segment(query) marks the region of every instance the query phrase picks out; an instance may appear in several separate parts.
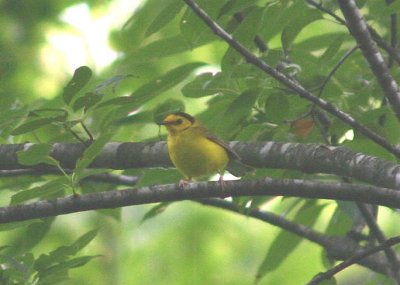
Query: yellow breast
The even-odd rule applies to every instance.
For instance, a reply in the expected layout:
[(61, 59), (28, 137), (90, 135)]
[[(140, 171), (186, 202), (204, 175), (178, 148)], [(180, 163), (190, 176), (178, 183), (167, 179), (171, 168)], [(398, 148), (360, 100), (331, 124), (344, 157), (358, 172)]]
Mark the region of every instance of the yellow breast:
[(168, 148), (171, 160), (178, 170), (188, 179), (210, 175), (218, 173), (222, 174), (229, 160), (226, 150), (221, 146), (196, 131), (196, 129), (190, 129), (177, 135), (168, 135)]

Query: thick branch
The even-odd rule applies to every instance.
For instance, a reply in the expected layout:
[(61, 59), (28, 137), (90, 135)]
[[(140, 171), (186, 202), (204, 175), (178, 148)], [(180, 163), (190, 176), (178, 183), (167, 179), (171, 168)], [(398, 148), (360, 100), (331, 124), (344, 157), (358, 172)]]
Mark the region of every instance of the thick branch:
[(301, 97), (313, 103), (322, 109), (333, 115), (352, 127), (398, 157), (400, 158), (400, 150), (391, 144), (383, 137), (374, 132), (367, 127), (361, 124), (351, 116), (337, 108), (329, 102), (322, 99), (314, 95), (297, 82), (289, 78), (284, 74), (268, 65), (268, 64), (254, 54), (241, 44), (212, 19), (210, 17), (202, 8), (198, 6), (196, 2), (192, 0), (183, 0), (209, 27), (215, 34), (225, 41), (240, 54), (251, 64), (252, 64), (284, 85), (295, 92)]
[(400, 191), (384, 188), (362, 185), (342, 183), (325, 183), (301, 180), (280, 180), (269, 178), (265, 178), (261, 180), (251, 180), (225, 181), (223, 189), (218, 182), (206, 182), (192, 183), (182, 189), (176, 184), (148, 186), (136, 189), (103, 192), (60, 198), (54, 200), (37, 202), (0, 208), (0, 223), (5, 223), (54, 216), (76, 212), (100, 209), (112, 208), (158, 202), (162, 202), (200, 199), (205, 198), (227, 196), (288, 196), (308, 198), (314, 198), (355, 201), (385, 206), (400, 209)]
[(347, 26), (353, 36), (356, 40), (380, 85), (398, 118), (400, 118), (400, 92), (397, 83), (391, 75), (387, 66), (383, 58), (371, 36), (370, 32), (354, 0), (338, 0), (339, 4), (347, 22)]
[[(240, 155), (245, 163), (260, 168), (294, 169), (308, 173), (325, 173), (352, 177), (370, 184), (396, 189), (400, 189), (400, 165), (376, 157), (354, 152), (344, 147), (334, 147), (317, 144), (285, 143), (271, 142), (231, 142), (230, 146)], [(172, 167), (165, 142), (133, 143), (121, 143), (113, 142), (105, 145), (102, 151), (89, 167), (93, 168), (122, 169), (156, 167)], [(74, 169), (76, 161), (80, 159), (86, 147), (81, 144), (55, 143), (50, 155), (58, 161), (64, 169)], [(33, 144), (18, 144), (16, 145), (0, 145), (0, 170), (11, 170), (31, 168), (33, 166), (25, 166), (18, 163), (16, 152), (28, 148)], [(34, 167), (38, 172), (54, 171), (43, 165)]]

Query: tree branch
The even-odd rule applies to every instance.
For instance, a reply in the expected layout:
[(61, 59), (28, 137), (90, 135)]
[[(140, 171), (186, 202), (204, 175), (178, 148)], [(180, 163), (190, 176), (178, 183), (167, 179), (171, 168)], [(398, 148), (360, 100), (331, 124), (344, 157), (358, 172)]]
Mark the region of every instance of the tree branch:
[[(242, 158), (243, 162), (257, 168), (293, 169), (308, 173), (324, 173), (350, 177), (378, 186), (396, 189), (400, 189), (400, 165), (375, 157), (352, 151), (344, 147), (336, 147), (317, 144), (281, 143), (271, 141), (267, 142), (230, 142), (229, 144)], [(172, 167), (167, 150), (166, 142), (162, 142), (130, 143), (112, 142), (105, 145), (103, 149), (89, 167), (94, 168), (117, 169), (167, 167)], [(16, 152), (28, 148), (33, 144), (16, 144), (14, 145), (0, 145), (0, 170), (11, 170), (20, 171), (24, 169), (34, 170), (44, 173), (48, 171), (59, 171), (46, 165), (26, 166), (19, 164)], [(55, 143), (49, 155), (57, 160), (64, 169), (74, 169), (76, 163), (82, 156), (85, 148), (82, 144), (60, 143)]]
[(196, 2), (192, 0), (183, 0), (210, 28), (215, 34), (225, 41), (238, 52), (250, 63), (257, 67), (287, 87), (295, 92), (301, 97), (313, 103), (322, 109), (333, 115), (352, 127), (369, 138), (373, 141), (400, 158), (400, 150), (391, 144), (383, 137), (374, 132), (370, 129), (356, 121), (353, 117), (337, 108), (329, 102), (322, 99), (312, 94), (297, 82), (289, 78), (284, 74), (273, 68), (242, 45), (213, 20), (209, 16), (202, 8), (198, 6)]
[(77, 212), (99, 209), (113, 208), (127, 206), (159, 202), (163, 202), (200, 199), (204, 198), (228, 196), (236, 197), (241, 196), (284, 196), (355, 201), (395, 208), (400, 208), (400, 191), (358, 184), (338, 183), (324, 183), (304, 180), (274, 179), (268, 177), (260, 180), (248, 180), (226, 181), (223, 188), (216, 182), (206, 182), (190, 183), (184, 190), (174, 184), (149, 186), (136, 189), (131, 189), (93, 193), (40, 201), (28, 204), (14, 205), (0, 208), (0, 223), (6, 223), (60, 215)]
[(383, 58), (371, 36), (368, 28), (354, 0), (338, 0), (342, 12), (346, 20), (348, 29), (356, 40), (359, 46), (370, 66), (382, 89), (398, 118), (400, 118), (400, 92), (397, 83), (392, 76)]

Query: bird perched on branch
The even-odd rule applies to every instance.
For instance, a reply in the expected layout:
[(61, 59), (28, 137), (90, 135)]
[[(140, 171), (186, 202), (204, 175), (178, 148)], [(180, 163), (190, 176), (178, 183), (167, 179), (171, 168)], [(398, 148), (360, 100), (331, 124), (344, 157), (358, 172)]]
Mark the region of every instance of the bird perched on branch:
[(213, 135), (192, 116), (183, 112), (176, 112), (166, 116), (163, 121), (159, 123), (167, 128), (168, 134), (167, 142), (169, 155), (172, 162), (179, 171), (185, 176), (186, 180), (181, 180), (179, 184), (181, 187), (185, 185), (194, 178), (198, 178), (218, 173), (220, 176), (219, 182), (223, 184), (223, 176), (225, 169), (236, 176), (242, 176), (253, 168), (241, 163), (238, 155), (224, 142)]

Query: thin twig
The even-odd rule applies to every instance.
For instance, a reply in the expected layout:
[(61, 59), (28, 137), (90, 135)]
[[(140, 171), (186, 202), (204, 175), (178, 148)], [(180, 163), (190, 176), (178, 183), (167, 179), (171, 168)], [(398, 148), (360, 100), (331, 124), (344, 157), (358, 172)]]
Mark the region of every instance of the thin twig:
[(93, 136), (90, 131), (86, 126), (83, 121), (80, 121), (80, 123), (82, 127), (88, 136), (89, 138), (89, 143), (92, 143), (94, 140)]
[(322, 84), (319, 88), (318, 97), (321, 97), (322, 93), (324, 90), (327, 84), (335, 74), (337, 71), (344, 63), (358, 48), (358, 46), (354, 46), (354, 47), (348, 50), (334, 67), (328, 75)]

